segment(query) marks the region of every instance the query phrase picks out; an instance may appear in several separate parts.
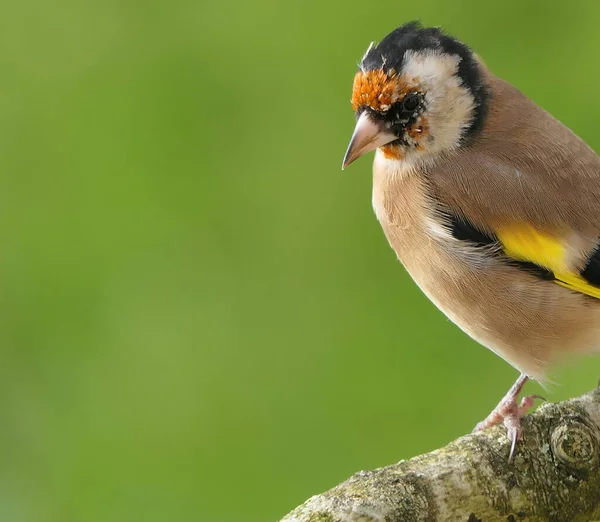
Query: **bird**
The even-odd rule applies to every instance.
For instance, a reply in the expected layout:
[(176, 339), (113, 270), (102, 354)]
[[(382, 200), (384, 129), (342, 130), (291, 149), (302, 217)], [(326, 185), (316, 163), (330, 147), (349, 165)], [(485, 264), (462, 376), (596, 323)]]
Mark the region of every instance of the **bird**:
[(541, 396), (532, 394), (517, 401), (528, 379), (547, 384), (549, 368), (567, 355), (590, 353), (600, 350), (600, 161), (595, 151), (567, 127), (508, 82), (493, 74), (483, 60), (466, 44), (437, 27), (425, 27), (419, 22), (409, 22), (395, 29), (378, 43), (371, 43), (360, 61), (353, 82), (351, 102), (357, 121), (342, 164), (342, 170), (368, 152), (374, 151), (372, 204), (376, 216), (393, 251), (422, 292), (462, 331), (516, 368), (520, 376), (488, 416), (475, 426), (475, 432), (503, 422), (510, 444), (509, 460), (522, 433), (521, 418)]

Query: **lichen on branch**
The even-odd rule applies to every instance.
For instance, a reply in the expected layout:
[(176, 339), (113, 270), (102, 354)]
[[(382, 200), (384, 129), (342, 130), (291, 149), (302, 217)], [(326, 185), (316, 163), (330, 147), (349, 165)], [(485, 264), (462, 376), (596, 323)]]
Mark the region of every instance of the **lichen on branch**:
[(513, 461), (508, 460), (510, 445), (502, 426), (463, 437), (438, 450), (376, 470), (358, 472), (346, 481), (323, 494), (314, 496), (283, 518), (280, 522), (406, 522), (429, 521), (492, 522), (496, 521), (517, 522), (587, 522), (600, 519), (600, 388), (582, 396), (557, 404), (544, 404), (534, 413), (523, 419), (523, 433)]

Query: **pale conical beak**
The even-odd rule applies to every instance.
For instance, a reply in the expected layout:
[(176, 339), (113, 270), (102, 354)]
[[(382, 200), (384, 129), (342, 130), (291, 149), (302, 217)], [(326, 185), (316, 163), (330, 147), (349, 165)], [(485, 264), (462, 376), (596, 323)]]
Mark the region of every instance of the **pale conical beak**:
[(367, 112), (363, 112), (357, 121), (353, 135), (351, 139), (342, 163), (342, 170), (344, 169), (355, 160), (369, 152), (398, 139), (396, 135), (384, 128), (382, 124), (374, 120)]

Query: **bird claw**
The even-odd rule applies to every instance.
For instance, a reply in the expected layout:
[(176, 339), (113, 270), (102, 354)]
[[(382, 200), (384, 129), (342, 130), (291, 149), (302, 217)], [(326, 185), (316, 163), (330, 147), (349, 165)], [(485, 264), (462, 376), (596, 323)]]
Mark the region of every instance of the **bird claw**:
[(534, 402), (536, 399), (541, 401), (546, 402), (546, 399), (542, 396), (538, 394), (535, 394), (523, 397), (519, 405), (518, 410), (520, 417), (524, 416), (534, 405)]
[(530, 399), (527, 397), (521, 401), (521, 404), (518, 408), (515, 401), (514, 407), (504, 415), (503, 423), (507, 431), (507, 436), (511, 442), (511, 444), (508, 461), (511, 462), (513, 458), (517, 442), (521, 437), (522, 430), (521, 427), (520, 419), (522, 415), (521, 410), (526, 399)]
[(516, 397), (512, 396), (507, 396), (503, 398), (496, 408), (492, 411), (488, 417), (476, 425), (474, 432), (480, 431), (497, 424), (502, 421), (507, 430), (507, 436), (511, 442), (508, 462), (511, 462), (515, 452), (517, 442), (521, 437), (522, 430), (521, 427), (521, 419), (529, 410), (533, 406), (536, 399), (545, 400), (541, 395), (533, 394), (522, 398), (521, 402), (517, 404)]
[(512, 462), (517, 441), (520, 437), (520, 430), (507, 430), (507, 435), (511, 441), (511, 445), (508, 460), (509, 463)]

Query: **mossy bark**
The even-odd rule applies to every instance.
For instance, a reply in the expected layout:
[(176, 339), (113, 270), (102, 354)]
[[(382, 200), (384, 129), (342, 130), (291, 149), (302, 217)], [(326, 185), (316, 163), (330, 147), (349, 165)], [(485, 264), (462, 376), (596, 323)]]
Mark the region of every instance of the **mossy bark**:
[(399, 522), (432, 521), (491, 522), (495, 521), (584, 522), (600, 520), (600, 389), (563, 403), (543, 405), (533, 414), (523, 418), (523, 437), (518, 443), (513, 462), (508, 461), (510, 443), (502, 426), (460, 438), (444, 448), (376, 470), (359, 472), (343, 483), (323, 494), (314, 496), (283, 518), (280, 522)]

